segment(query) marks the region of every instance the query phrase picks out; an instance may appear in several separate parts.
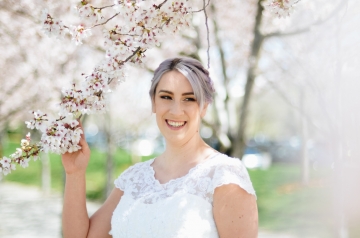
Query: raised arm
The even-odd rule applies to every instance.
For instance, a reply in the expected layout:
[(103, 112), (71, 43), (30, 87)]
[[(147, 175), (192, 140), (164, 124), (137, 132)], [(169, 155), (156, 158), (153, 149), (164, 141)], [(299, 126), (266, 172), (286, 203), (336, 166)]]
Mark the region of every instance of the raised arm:
[(65, 238), (76, 238), (95, 237), (99, 238), (104, 237), (111, 237), (108, 233), (111, 227), (110, 222), (112, 214), (123, 193), (120, 189), (115, 188), (109, 197), (100, 209), (89, 219), (86, 207), (86, 182), (85, 175), (90, 156), (90, 149), (83, 135), (79, 143), (82, 149), (76, 152), (62, 155), (62, 161), (66, 175), (63, 210), (62, 218), (63, 234)]
[(228, 184), (216, 188), (214, 193), (213, 208), (213, 214), (220, 238), (256, 238), (258, 231), (258, 214), (255, 196), (250, 194), (236, 184)]

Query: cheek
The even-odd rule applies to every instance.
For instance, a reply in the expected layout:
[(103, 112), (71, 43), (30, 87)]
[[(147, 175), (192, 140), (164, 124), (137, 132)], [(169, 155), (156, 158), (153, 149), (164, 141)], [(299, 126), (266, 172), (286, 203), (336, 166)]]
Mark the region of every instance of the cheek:
[(153, 112), (156, 113), (157, 117), (160, 116), (160, 117), (167, 111), (167, 107), (166, 104), (159, 102), (161, 103), (157, 102), (154, 104), (153, 105)]
[(197, 107), (196, 109), (191, 110), (191, 113), (189, 110), (189, 115), (192, 119), (193, 122), (195, 122), (195, 124), (199, 124), (197, 123), (201, 121), (201, 116), (199, 111)]

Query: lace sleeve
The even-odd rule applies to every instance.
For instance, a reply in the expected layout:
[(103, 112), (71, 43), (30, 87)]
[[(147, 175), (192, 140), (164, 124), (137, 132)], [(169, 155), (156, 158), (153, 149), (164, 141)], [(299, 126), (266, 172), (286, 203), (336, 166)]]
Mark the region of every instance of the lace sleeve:
[(131, 173), (133, 173), (135, 166), (135, 165), (128, 167), (122, 174), (121, 172), (120, 176), (116, 179), (115, 179), (114, 183), (115, 187), (123, 191), (125, 191), (127, 182)]
[(214, 173), (212, 184), (212, 194), (216, 188), (228, 184), (235, 184), (239, 186), (249, 193), (256, 197), (255, 191), (246, 168), (243, 164), (240, 159), (227, 157), (222, 159), (224, 160), (219, 164), (217, 166)]

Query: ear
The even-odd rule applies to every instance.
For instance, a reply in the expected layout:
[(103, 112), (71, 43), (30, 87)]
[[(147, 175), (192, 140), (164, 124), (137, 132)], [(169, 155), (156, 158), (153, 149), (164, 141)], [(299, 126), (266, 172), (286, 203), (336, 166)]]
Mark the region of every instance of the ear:
[(208, 106), (208, 103), (205, 103), (202, 110), (200, 114), (200, 115), (202, 119), (206, 114)]

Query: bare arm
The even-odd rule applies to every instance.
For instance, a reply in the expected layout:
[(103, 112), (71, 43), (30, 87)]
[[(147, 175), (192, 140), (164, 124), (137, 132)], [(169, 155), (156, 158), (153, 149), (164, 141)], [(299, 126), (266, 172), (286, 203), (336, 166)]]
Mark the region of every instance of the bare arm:
[(248, 193), (237, 185), (233, 184), (228, 184), (216, 188), (214, 193), (213, 210), (214, 219), (218, 230), (219, 236), (222, 238), (256, 238), (258, 231), (258, 214), (255, 196)]
[(64, 196), (64, 202), (63, 207), (62, 220), (63, 232), (64, 238), (68, 238), (77, 237), (79, 238), (86, 237), (89, 229), (89, 218), (87, 213), (86, 204), (85, 181), (85, 174), (72, 174), (70, 175), (66, 174), (66, 180)]
[(111, 237), (108, 233), (111, 227), (110, 222), (112, 213), (118, 204), (123, 193), (120, 189), (115, 188), (110, 195), (101, 208), (89, 219), (86, 207), (86, 183), (85, 174), (90, 156), (90, 150), (83, 135), (79, 143), (82, 149), (76, 152), (62, 155), (62, 161), (66, 174), (66, 182), (65, 187), (62, 219), (63, 229), (63, 234), (65, 238), (77, 238), (94, 237), (98, 238), (105, 237)]
[(79, 144), (82, 148), (78, 151), (71, 153), (66, 153), (62, 155), (62, 161), (66, 174), (66, 178), (64, 196), (64, 200), (62, 218), (63, 233), (65, 238), (86, 237), (89, 229), (89, 219), (86, 207), (86, 182), (85, 176), (86, 170), (90, 157), (90, 150), (83, 135), (82, 134)]
[(114, 188), (112, 192), (101, 208), (90, 218), (90, 227), (89, 232), (87, 237), (90, 238), (97, 238), (108, 237), (110, 238), (109, 232), (111, 228), (111, 219), (113, 212), (118, 204), (124, 192), (117, 188)]
[(86, 208), (85, 185), (85, 176), (67, 176), (67, 180), (65, 190), (63, 213), (63, 233), (65, 238), (79, 238), (84, 237), (95, 238), (110, 237), (109, 232), (111, 228), (111, 223), (110, 223), (112, 214), (120, 200), (123, 192), (115, 187), (108, 198), (98, 211), (89, 219)]

